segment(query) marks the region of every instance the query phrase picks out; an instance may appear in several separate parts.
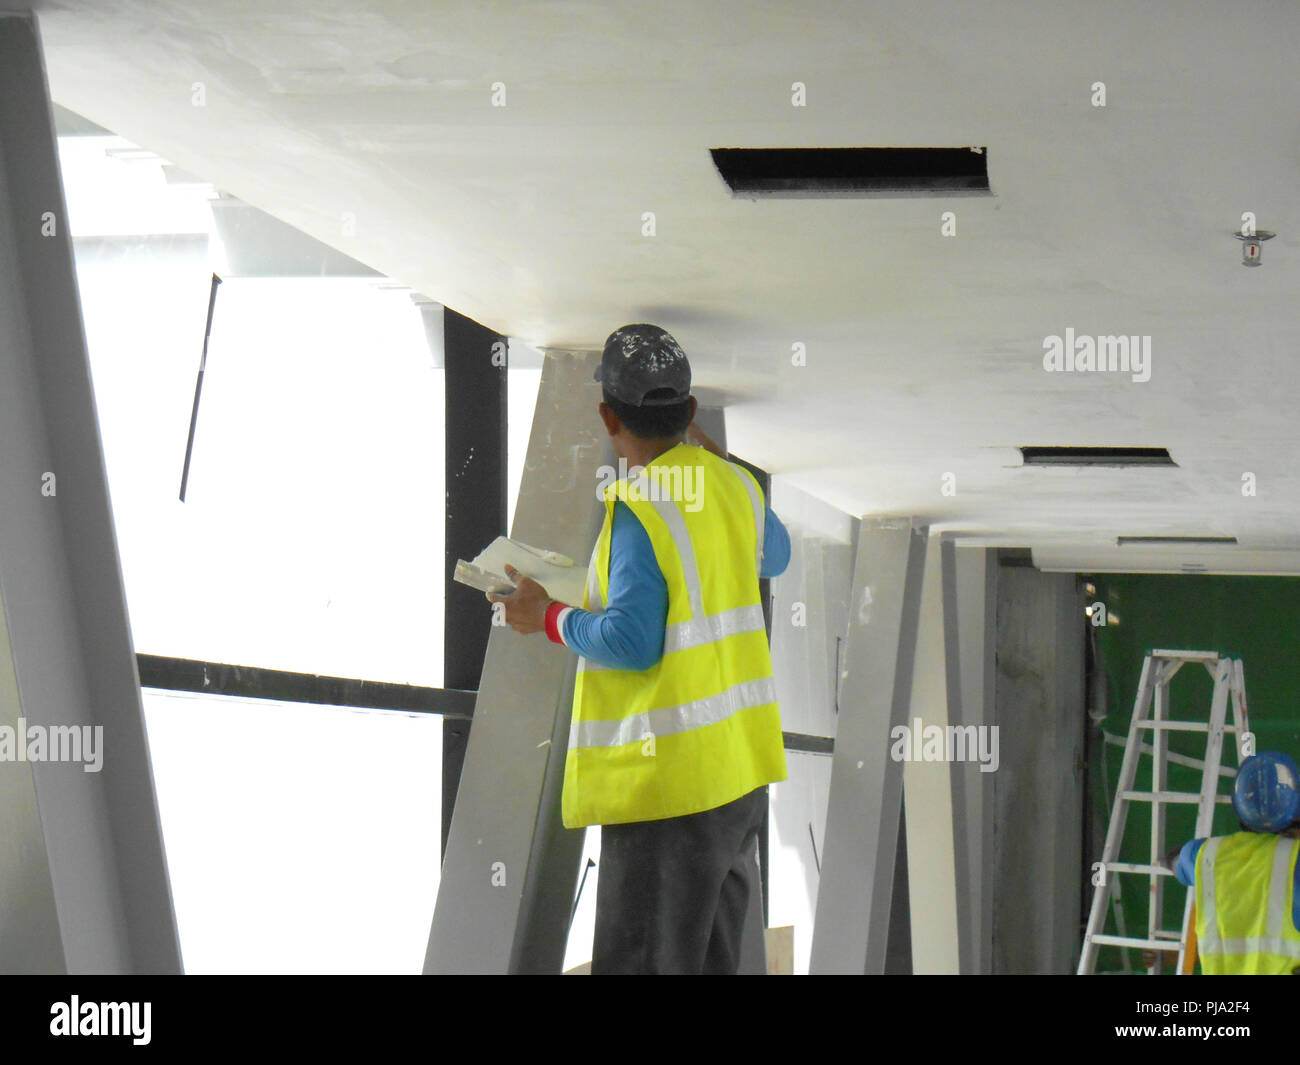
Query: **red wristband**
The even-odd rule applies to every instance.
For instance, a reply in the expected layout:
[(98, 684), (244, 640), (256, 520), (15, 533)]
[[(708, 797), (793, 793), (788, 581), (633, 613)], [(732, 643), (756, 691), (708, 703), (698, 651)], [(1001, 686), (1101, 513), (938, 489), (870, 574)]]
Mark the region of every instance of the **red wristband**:
[(548, 637), (552, 642), (563, 645), (563, 641), (558, 624), (559, 615), (565, 608), (565, 604), (557, 601), (551, 603), (546, 612), (545, 619), (545, 630)]

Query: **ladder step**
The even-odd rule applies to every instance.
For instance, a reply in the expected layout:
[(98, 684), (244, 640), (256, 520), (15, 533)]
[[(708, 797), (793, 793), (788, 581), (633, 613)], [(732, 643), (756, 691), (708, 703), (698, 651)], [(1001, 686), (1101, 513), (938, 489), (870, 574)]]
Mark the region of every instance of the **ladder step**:
[(1100, 934), (1096, 934), (1091, 937), (1093, 944), (1104, 945), (1121, 946), (1168, 952), (1176, 952), (1180, 950), (1180, 946), (1178, 942)]
[(1221, 657), (1219, 652), (1171, 650), (1160, 649), (1151, 651), (1150, 658), (1179, 659), (1187, 661), (1213, 661)]
[(1176, 875), (1172, 871), (1164, 867), (1155, 865), (1119, 862), (1104, 862), (1104, 868), (1110, 871), (1129, 873), (1138, 873), (1150, 875), (1172, 876)]
[[(1124, 791), (1119, 794), (1127, 801), (1194, 804), (1199, 803), (1201, 796), (1197, 793), (1175, 792), (1164, 791), (1152, 793), (1137, 791)], [(1221, 804), (1231, 804), (1231, 797), (1224, 795), (1215, 796), (1215, 802)]]
[[(1199, 771), (1204, 775), (1207, 767), (1202, 759), (1191, 758), (1171, 751), (1165, 751), (1165, 758), (1168, 763), (1182, 765)], [(1103, 732), (1105, 743), (1122, 748), (1126, 747), (1126, 741), (1108, 732)], [(1220, 766), (1218, 772), (1219, 776), (1231, 779), (1236, 776), (1236, 769), (1226, 766)], [(1141, 753), (1147, 755), (1154, 755), (1154, 749), (1151, 745), (1143, 743), (1137, 747)]]

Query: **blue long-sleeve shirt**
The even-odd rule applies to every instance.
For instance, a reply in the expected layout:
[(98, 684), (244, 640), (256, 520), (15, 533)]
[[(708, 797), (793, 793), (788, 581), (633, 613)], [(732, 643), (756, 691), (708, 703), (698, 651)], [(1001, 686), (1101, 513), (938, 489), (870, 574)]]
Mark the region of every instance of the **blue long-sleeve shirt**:
[[(668, 610), (668, 590), (647, 532), (625, 502), (615, 501), (611, 537), (608, 603), (603, 613), (571, 608), (563, 617), (560, 630), (565, 644), (583, 657), (609, 667), (639, 670), (649, 669), (662, 658)], [(791, 549), (788, 531), (770, 508), (765, 506), (765, 526), (761, 577), (776, 577), (788, 567)]]
[[(1193, 887), (1195, 882), (1195, 864), (1201, 847), (1205, 842), (1205, 838), (1197, 838), (1188, 841), (1181, 849), (1175, 870), (1177, 880), (1189, 887)], [(1297, 862), (1294, 884), (1292, 910), (1293, 925), (1300, 931), (1300, 862)]]

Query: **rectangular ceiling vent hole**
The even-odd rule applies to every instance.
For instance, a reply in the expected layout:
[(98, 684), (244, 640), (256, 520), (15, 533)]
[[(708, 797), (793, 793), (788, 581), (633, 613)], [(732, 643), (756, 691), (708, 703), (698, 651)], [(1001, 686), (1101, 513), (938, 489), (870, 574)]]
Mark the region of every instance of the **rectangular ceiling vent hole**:
[(1117, 541), (1117, 546), (1135, 545), (1163, 545), (1186, 546), (1224, 545), (1236, 545), (1238, 541), (1235, 536), (1217, 537), (1175, 536), (1118, 536)]
[(717, 169), (736, 197), (810, 198), (937, 196), (990, 194), (985, 147), (925, 148), (844, 147), (840, 148), (716, 148), (710, 150)]
[(1113, 467), (1149, 466), (1177, 467), (1166, 448), (1148, 447), (1038, 447), (1030, 446), (1018, 448), (1022, 453), (1024, 466)]

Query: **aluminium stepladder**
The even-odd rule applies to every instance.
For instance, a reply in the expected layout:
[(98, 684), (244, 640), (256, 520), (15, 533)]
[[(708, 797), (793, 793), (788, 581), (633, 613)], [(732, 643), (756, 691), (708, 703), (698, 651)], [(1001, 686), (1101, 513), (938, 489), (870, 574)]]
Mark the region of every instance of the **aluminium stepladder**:
[[(1186, 956), (1189, 921), (1194, 895), (1189, 889), (1179, 930), (1160, 928), (1165, 879), (1174, 873), (1163, 865), (1166, 806), (1172, 803), (1196, 803), (1195, 838), (1209, 837), (1216, 804), (1231, 804), (1231, 796), (1219, 793), (1219, 779), (1235, 777), (1235, 769), (1221, 766), (1224, 732), (1235, 734), (1237, 764), (1254, 750), (1246, 704), (1242, 661), (1211, 651), (1153, 650), (1144, 661), (1101, 861), (1077, 973), (1094, 973), (1098, 947), (1108, 945), (1137, 948), (1157, 952), (1148, 973), (1160, 972), (1160, 954), (1178, 951), (1177, 973), (1190, 972)], [(1102, 934), (1106, 904), (1112, 893), (1112, 874), (1144, 874), (1148, 880), (1148, 927), (1146, 938)], [(1215, 682), (1208, 721), (1181, 720), (1170, 717), (1169, 683), (1182, 666), (1192, 663), (1203, 664)], [(1118, 860), (1131, 802), (1146, 802), (1151, 804), (1150, 864), (1126, 863)], [(1172, 761), (1202, 769), (1200, 792), (1171, 792), (1166, 790), (1166, 766)], [(1168, 751), (1168, 733), (1175, 730), (1205, 733), (1207, 747), (1202, 761)], [(1139, 755), (1145, 753), (1153, 758), (1151, 791), (1134, 790)], [(1232, 707), (1232, 725), (1225, 723), (1229, 700)], [(1142, 742), (1148, 732), (1152, 743)]]

